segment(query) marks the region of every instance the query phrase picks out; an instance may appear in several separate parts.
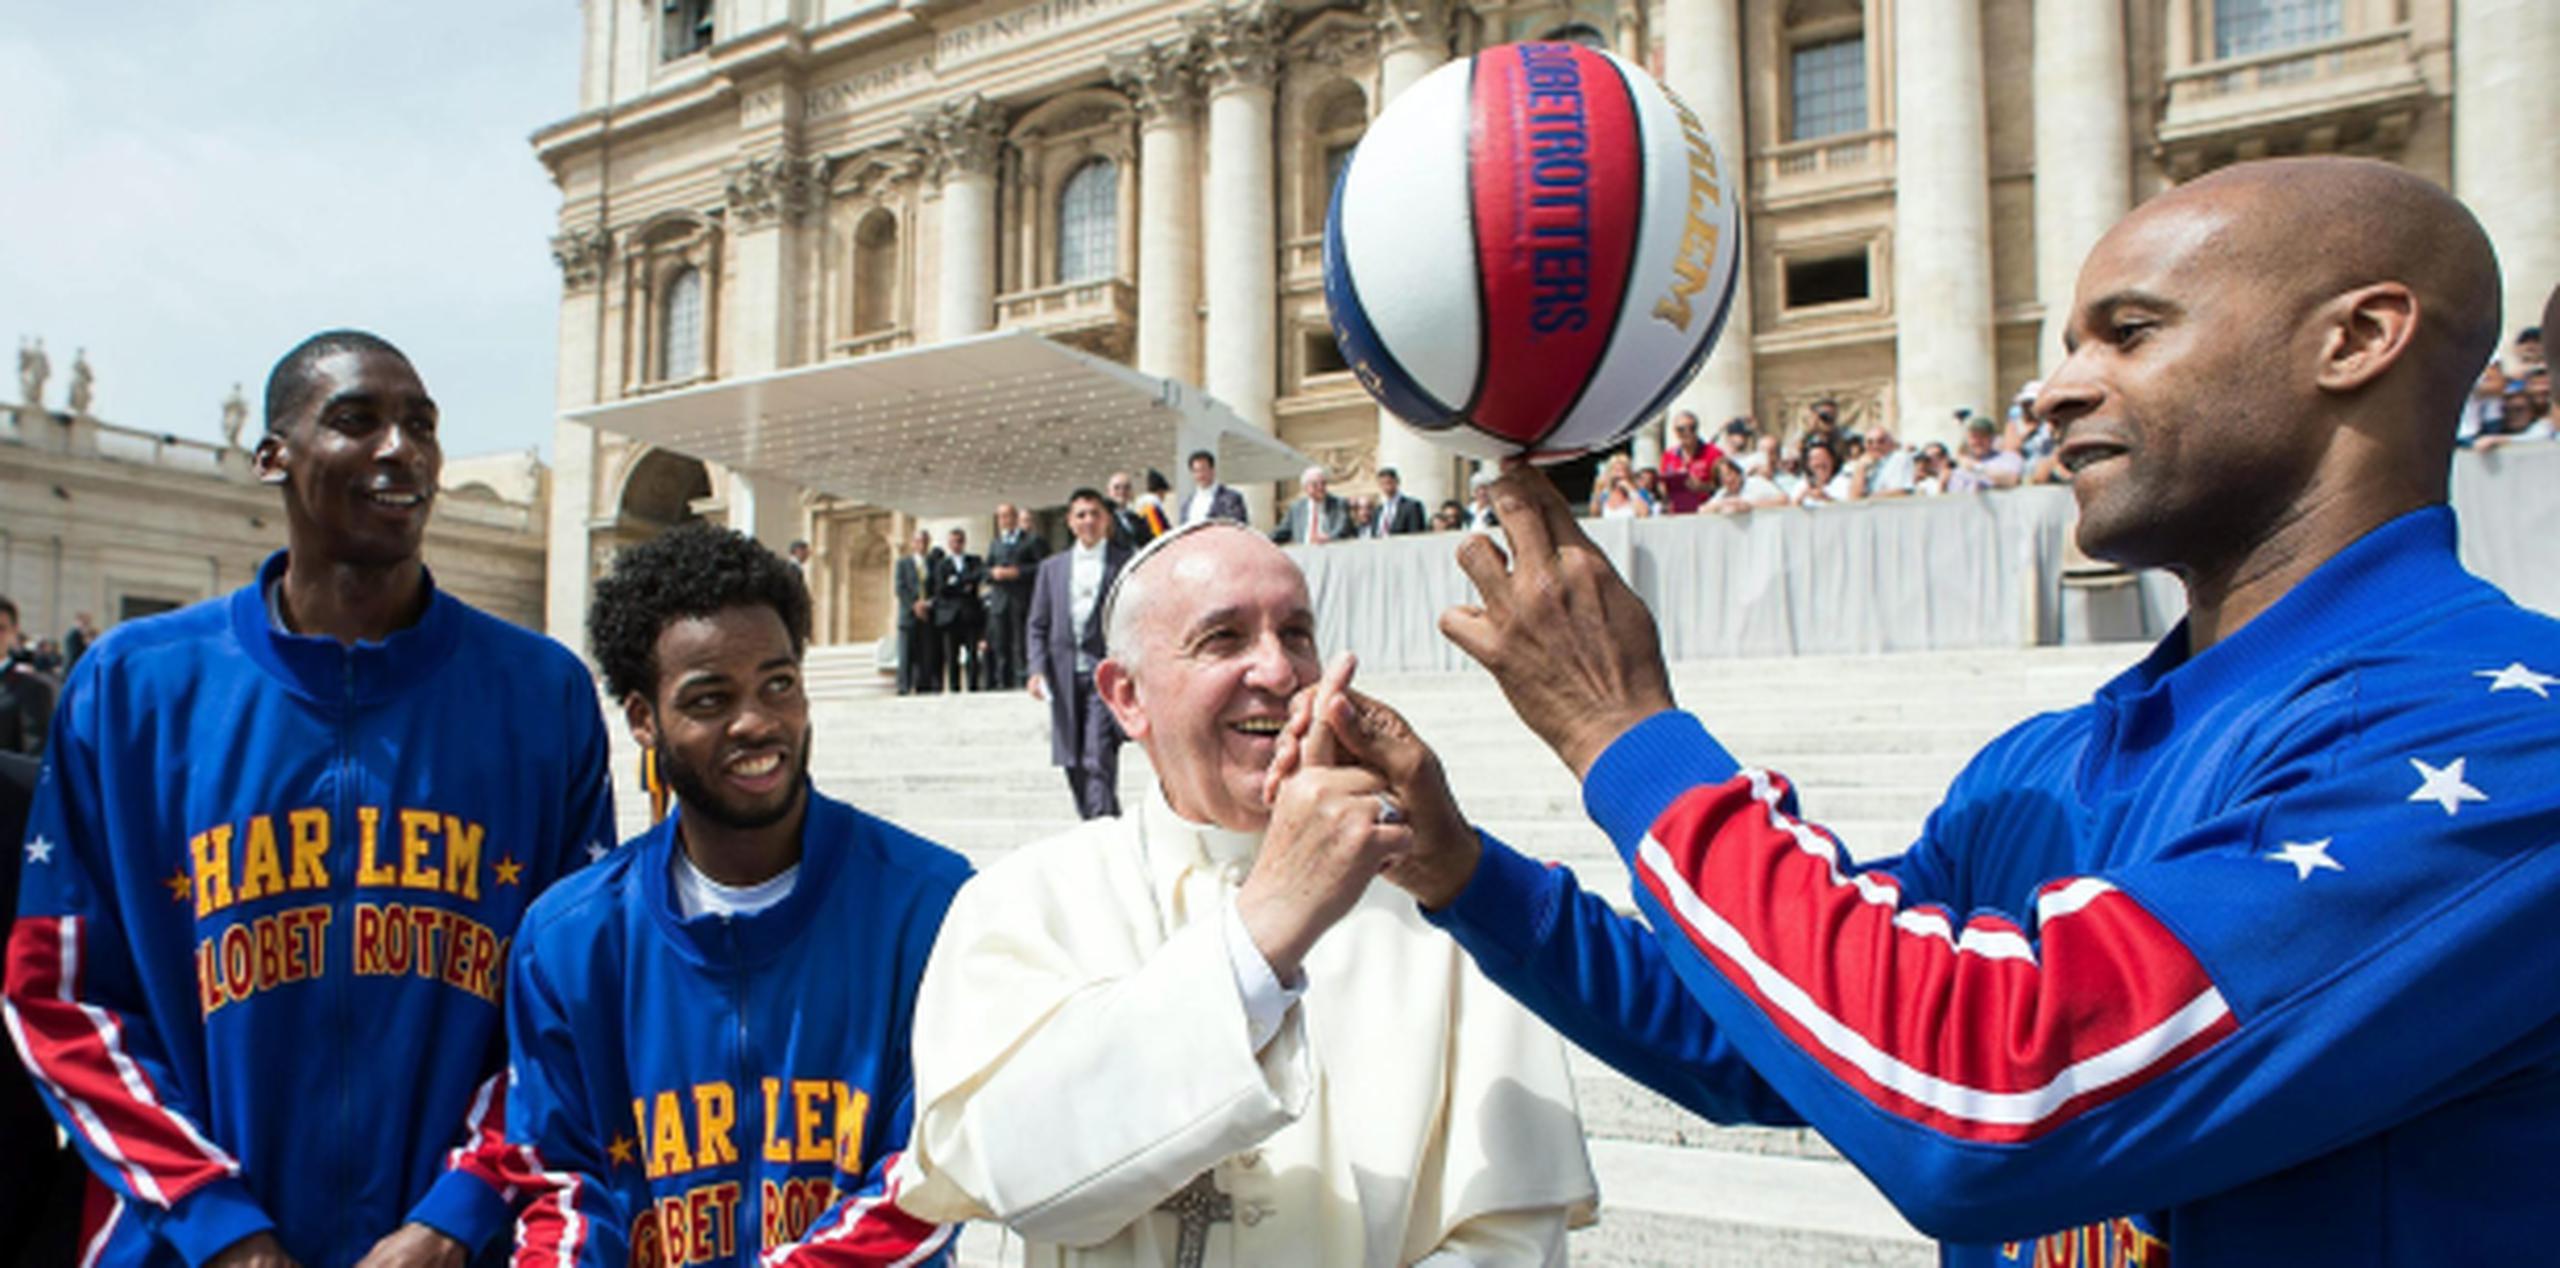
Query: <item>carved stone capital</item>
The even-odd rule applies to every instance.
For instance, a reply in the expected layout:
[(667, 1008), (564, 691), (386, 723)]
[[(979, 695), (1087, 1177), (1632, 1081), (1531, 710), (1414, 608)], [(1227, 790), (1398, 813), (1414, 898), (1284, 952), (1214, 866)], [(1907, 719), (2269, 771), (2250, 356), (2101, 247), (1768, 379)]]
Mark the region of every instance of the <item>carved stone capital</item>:
[(904, 143), (923, 156), (925, 170), (936, 183), (966, 175), (990, 175), (995, 172), (1004, 137), (1002, 109), (979, 94), (972, 92), (948, 98), (937, 104), (917, 110), (910, 118)]
[(574, 226), (551, 238), (552, 256), (562, 272), (564, 287), (573, 290), (595, 285), (601, 278), (611, 251), (611, 235), (599, 225)]
[(1113, 84), (1130, 97), (1143, 125), (1186, 121), (1196, 108), (1201, 90), (1201, 69), (1197, 51), (1185, 41), (1151, 44), (1136, 50), (1111, 54), (1108, 63)]
[(1450, 30), (1447, 6), (1440, 0), (1376, 0), (1372, 7), (1380, 49), (1394, 51), (1408, 47), (1426, 48), (1446, 56), (1449, 48)]
[(1211, 94), (1238, 88), (1269, 87), (1276, 79), (1279, 68), (1279, 45), (1286, 25), (1283, 13), (1267, 0), (1248, 0), (1182, 15), (1201, 60), (1204, 78)]
[(758, 155), (729, 170), (723, 200), (732, 222), (744, 231), (778, 221), (795, 222), (819, 201), (832, 162), (827, 158), (809, 159), (782, 154)]

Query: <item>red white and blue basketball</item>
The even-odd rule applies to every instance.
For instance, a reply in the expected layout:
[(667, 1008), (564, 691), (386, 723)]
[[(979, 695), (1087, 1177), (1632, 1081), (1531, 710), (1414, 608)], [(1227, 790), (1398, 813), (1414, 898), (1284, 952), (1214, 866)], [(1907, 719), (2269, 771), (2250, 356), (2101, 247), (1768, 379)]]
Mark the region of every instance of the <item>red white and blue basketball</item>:
[(1740, 228), (1735, 187), (1697, 117), (1642, 69), (1617, 56), (1569, 43), (1504, 44), (1438, 69), (1408, 88), (1372, 123), (1335, 187), (1325, 229), (1325, 291), (1336, 341), (1361, 382), (1390, 412), (1448, 446), (1478, 456), (1556, 460), (1608, 446), (1665, 408), (1713, 348), (1735, 288)]

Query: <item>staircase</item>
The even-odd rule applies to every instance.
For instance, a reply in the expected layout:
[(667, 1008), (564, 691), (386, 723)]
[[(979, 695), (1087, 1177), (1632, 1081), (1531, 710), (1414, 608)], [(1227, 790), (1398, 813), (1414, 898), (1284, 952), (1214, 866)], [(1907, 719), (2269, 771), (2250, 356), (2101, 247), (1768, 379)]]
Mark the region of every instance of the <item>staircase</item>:
[[(2028, 715), (2078, 703), (2145, 649), (2122, 645), (1696, 663), (1673, 666), (1673, 691), (1741, 761), (1782, 771), (1797, 783), (1806, 814), (1832, 828), (1859, 858), (1891, 854), (1908, 844), (1961, 765), (1990, 738)], [(1604, 1204), (1601, 1223), (1573, 1236), (1576, 1263), (1795, 1266), (1931, 1264), (1934, 1252), (1855, 1171), (1810, 1132), (1709, 1125), (1576, 1051), (1571, 1056)], [(1047, 765), (1046, 709), (1021, 692), (899, 699), (865, 647), (812, 649), (807, 670), (813, 713), (812, 772), (819, 788), (987, 863), (1074, 820), (1064, 777)], [(1576, 781), (1518, 722), (1485, 674), (1473, 672), (1364, 678), (1358, 685), (1399, 708), (1441, 755), (1469, 818), (1526, 853), (1571, 865), (1590, 889), (1628, 906), (1627, 873), (1604, 836), (1583, 816)], [(974, 1227), (962, 1241), (962, 1263), (1010, 1261), (1002, 1230)], [(1123, 749), (1122, 802), (1133, 805), (1151, 778), (1142, 750)], [(628, 736), (616, 734), (617, 789), (634, 788)], [(625, 829), (641, 827), (642, 799), (623, 795)]]

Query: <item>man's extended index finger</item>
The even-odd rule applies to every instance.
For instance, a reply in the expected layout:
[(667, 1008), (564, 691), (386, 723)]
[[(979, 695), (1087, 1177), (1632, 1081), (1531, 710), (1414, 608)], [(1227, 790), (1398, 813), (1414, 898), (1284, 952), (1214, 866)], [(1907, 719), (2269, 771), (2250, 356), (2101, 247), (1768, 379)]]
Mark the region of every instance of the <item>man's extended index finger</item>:
[(1513, 571), (1542, 573), (1553, 569), (1555, 559), (1553, 534), (1539, 495), (1561, 502), (1544, 473), (1524, 464), (1505, 471), (1493, 485), (1493, 498), (1499, 524), (1509, 543)]

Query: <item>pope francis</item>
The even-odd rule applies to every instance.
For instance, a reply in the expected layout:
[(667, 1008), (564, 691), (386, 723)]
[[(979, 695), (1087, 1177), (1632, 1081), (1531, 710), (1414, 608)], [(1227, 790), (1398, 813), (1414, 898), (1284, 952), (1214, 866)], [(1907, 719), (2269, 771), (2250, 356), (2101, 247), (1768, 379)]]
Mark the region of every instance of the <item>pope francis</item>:
[(1097, 691), (1150, 760), (1156, 785), (1130, 817), (1094, 821), (1001, 859), (962, 890), (949, 912), (922, 983), (914, 1022), (917, 1122), (898, 1205), (925, 1219), (995, 1218), (1024, 1236), (1030, 1265), (1535, 1265), (1563, 1263), (1567, 1223), (1587, 1219), (1597, 1199), (1560, 1041), (1482, 977), (1451, 940), (1421, 921), (1411, 900), (1375, 879), (1411, 846), (1411, 831), (1376, 775), (1311, 754), (1266, 796), (1265, 779), (1293, 698), (1319, 681), (1314, 612), (1299, 568), (1257, 533), (1214, 519), (1161, 538), (1126, 565), (1103, 613), (1109, 656), (1096, 671)]

